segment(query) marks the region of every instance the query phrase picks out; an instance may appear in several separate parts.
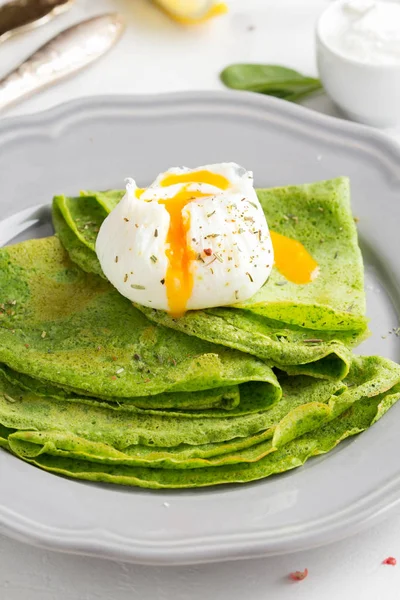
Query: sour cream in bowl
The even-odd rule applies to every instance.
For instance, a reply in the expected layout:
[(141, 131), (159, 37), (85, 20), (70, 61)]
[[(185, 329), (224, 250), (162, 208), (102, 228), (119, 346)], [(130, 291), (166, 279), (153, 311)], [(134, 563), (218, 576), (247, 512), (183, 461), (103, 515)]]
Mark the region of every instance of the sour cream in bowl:
[(327, 92), (335, 103), (353, 120), (380, 127), (389, 127), (400, 123), (400, 3), (392, 1), (362, 0), (336, 0), (322, 14), (317, 25), (317, 60), (321, 80)]

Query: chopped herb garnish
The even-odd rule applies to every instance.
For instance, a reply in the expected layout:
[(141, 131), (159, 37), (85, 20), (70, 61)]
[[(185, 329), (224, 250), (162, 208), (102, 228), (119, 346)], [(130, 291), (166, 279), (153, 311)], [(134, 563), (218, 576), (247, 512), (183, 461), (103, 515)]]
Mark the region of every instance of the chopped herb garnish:
[(211, 234), (210, 234), (204, 237), (206, 238), (203, 239), (214, 238), (218, 237), (222, 234), (213, 233)]
[(246, 274), (249, 278), (252, 283), (253, 281), (253, 279), (250, 273), (248, 272), (246, 272)]
[(128, 279), (128, 274), (125, 274), (124, 279), (124, 283), (126, 283)]
[(237, 290), (235, 290), (235, 297), (237, 301), (239, 298), (239, 291)]
[(151, 255), (150, 258), (153, 263), (156, 263), (158, 260), (156, 256), (155, 255)]
[(117, 255), (115, 258), (115, 263), (118, 263), (119, 258)]
[(160, 282), (163, 286), (165, 283), (165, 279), (164, 278), (160, 280)]
[(238, 233), (241, 234), (245, 232), (245, 229), (241, 228), (239, 228)]
[(131, 284), (131, 288), (138, 290), (144, 290), (146, 289), (145, 286), (144, 286), (137, 284)]
[(337, 251), (334, 256), (334, 259), (337, 259), (339, 254), (339, 252)]
[(124, 221), (129, 222), (129, 219), (126, 217), (124, 217)]
[(216, 211), (214, 209), (214, 211), (208, 214), (207, 213), (207, 218), (209, 218), (214, 215)]
[(157, 238), (158, 236), (158, 229), (156, 228), (154, 232), (154, 237)]
[(215, 258), (221, 263), (223, 263), (223, 258), (221, 257), (219, 253), (214, 253)]
[(15, 403), (17, 400), (13, 398), (7, 394), (3, 394), (4, 399), (9, 402), (11, 403)]

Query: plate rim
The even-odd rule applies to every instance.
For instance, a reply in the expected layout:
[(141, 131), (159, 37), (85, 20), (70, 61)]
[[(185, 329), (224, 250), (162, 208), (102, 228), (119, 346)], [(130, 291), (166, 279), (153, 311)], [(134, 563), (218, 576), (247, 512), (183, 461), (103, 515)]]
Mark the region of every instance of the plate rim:
[[(221, 534), (207, 539), (195, 538), (164, 542), (156, 541), (148, 543), (115, 535), (103, 528), (75, 531), (54, 527), (28, 519), (9, 508), (0, 505), (0, 533), (49, 549), (95, 556), (151, 565), (173, 565), (205, 563), (281, 554), (318, 546), (341, 539), (378, 520), (400, 503), (400, 474), (379, 489), (343, 510), (312, 522), (311, 530), (305, 532), (303, 527), (282, 527), (279, 534), (275, 530), (230, 534)], [(72, 123), (97, 117), (99, 113), (129, 111), (130, 116), (134, 113), (157, 113), (160, 109), (174, 112), (193, 109), (197, 114), (200, 108), (207, 114), (218, 106), (237, 113), (260, 111), (267, 120), (281, 118), (297, 129), (301, 128), (314, 138), (329, 135), (347, 144), (359, 143), (360, 149), (378, 151), (385, 163), (397, 173), (400, 160), (400, 145), (382, 131), (319, 113), (307, 108), (277, 99), (246, 92), (212, 91), (197, 91), (143, 95), (105, 95), (75, 99), (38, 113), (15, 117), (6, 117), (0, 123), (0, 146), (34, 135), (57, 137)], [(20, 212), (25, 216), (37, 210), (37, 206)], [(9, 218), (19, 218), (17, 213)]]
[[(335, 116), (325, 114), (304, 106), (273, 97), (246, 91), (214, 90), (215, 91), (195, 90), (180, 92), (167, 92), (148, 94), (105, 94), (81, 97), (66, 101), (41, 111), (21, 115), (0, 117), (0, 145), (29, 133), (33, 134), (38, 127), (41, 133), (44, 122), (48, 126), (52, 124), (57, 129), (57, 122), (75, 115), (75, 123), (78, 117), (86, 119), (93, 115), (93, 111), (108, 109), (115, 110), (116, 106), (128, 109), (131, 114), (133, 110), (146, 112), (157, 110), (157, 107), (169, 108), (177, 113), (179, 104), (183, 104), (204, 105), (208, 103), (215, 106), (218, 102), (231, 104), (239, 108), (247, 109), (250, 107), (263, 110), (297, 121), (316, 126), (320, 129), (334, 133), (340, 132), (348, 137), (354, 136), (361, 140), (372, 140), (383, 145), (381, 150), (391, 153), (393, 158), (400, 158), (400, 143), (383, 130)], [(62, 127), (53, 133), (58, 133), (64, 128)], [(318, 130), (313, 129), (314, 137)]]

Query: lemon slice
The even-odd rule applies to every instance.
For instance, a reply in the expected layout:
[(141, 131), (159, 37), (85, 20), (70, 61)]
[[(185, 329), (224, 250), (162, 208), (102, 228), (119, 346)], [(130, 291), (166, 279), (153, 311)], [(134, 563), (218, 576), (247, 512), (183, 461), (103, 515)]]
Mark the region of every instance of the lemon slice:
[(171, 18), (180, 23), (190, 25), (204, 22), (212, 18), (226, 13), (228, 10), (227, 3), (213, 0), (154, 0)]

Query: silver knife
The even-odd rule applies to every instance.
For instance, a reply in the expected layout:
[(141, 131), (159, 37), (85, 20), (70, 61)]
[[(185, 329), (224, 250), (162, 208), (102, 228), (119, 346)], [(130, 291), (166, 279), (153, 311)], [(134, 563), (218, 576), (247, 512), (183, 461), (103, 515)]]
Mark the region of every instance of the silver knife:
[(0, 2), (0, 41), (4, 41), (14, 34), (32, 29), (47, 22), (54, 17), (66, 11), (71, 7), (75, 0), (11, 0), (2, 5)]
[(48, 42), (7, 76), (0, 80), (0, 110), (5, 108), (42, 89), (84, 68), (99, 58), (113, 46), (120, 37), (124, 29), (123, 19), (117, 14), (113, 13), (98, 16), (84, 21), (62, 32)]

